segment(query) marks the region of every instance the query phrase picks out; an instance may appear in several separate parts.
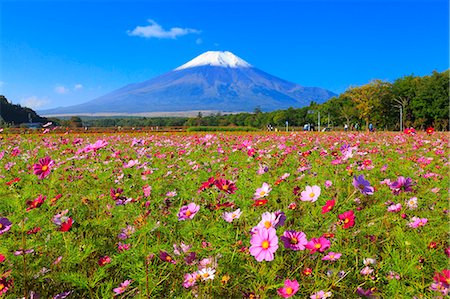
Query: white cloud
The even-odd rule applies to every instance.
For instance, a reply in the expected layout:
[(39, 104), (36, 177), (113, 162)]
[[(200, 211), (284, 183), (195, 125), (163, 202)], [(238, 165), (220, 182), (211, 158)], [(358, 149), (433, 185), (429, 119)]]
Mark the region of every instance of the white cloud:
[(56, 93), (60, 94), (64, 94), (68, 92), (69, 91), (68, 89), (61, 85), (57, 86), (56, 86), (54, 90)]
[(44, 106), (50, 102), (47, 98), (39, 98), (36, 96), (29, 96), (31, 97), (24, 98), (20, 100), (21, 107), (22, 106), (27, 107), (32, 109), (36, 109), (41, 107)]
[(75, 90), (79, 90), (83, 88), (83, 85), (81, 84), (75, 84), (73, 89)]
[(200, 32), (199, 30), (188, 28), (182, 28), (174, 27), (169, 30), (165, 30), (158, 24), (149, 18), (148, 22), (151, 24), (147, 26), (138, 26), (131, 31), (127, 31), (128, 35), (133, 36), (138, 36), (146, 38), (157, 38), (162, 39), (166, 38), (171, 39), (175, 39), (179, 36), (190, 34), (199, 34)]

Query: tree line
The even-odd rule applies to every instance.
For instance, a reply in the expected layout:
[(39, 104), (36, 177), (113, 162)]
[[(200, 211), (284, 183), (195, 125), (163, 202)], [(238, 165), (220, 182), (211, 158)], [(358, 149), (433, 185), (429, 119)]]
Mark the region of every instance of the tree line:
[[(442, 72), (433, 71), (430, 75), (422, 76), (408, 75), (391, 82), (380, 80), (374, 80), (362, 86), (349, 87), (346, 91), (322, 104), (312, 102), (306, 107), (264, 112), (260, 107), (256, 107), (253, 112), (230, 114), (219, 114), (203, 115), (199, 112), (196, 117), (143, 117), (82, 119), (76, 116), (65, 120), (57, 119), (49, 119), (56, 124), (72, 127), (161, 127), (228, 126), (242, 126), (263, 129), (285, 127), (287, 123), (290, 127), (302, 127), (306, 124), (311, 124), (318, 128), (319, 114), (321, 127), (353, 127), (366, 128), (371, 124), (379, 130), (398, 130), (411, 127), (418, 129), (424, 129), (431, 126), (438, 130), (449, 130), (449, 70)], [(0, 96), (1, 110), (4, 121), (9, 122), (8, 115), (12, 114), (16, 115), (15, 124), (19, 123), (19, 113), (21, 121), (28, 122), (28, 113), (32, 113), (34, 121), (36, 114), (31, 109), (9, 104), (4, 96)], [(28, 111), (18, 113), (19, 107)]]

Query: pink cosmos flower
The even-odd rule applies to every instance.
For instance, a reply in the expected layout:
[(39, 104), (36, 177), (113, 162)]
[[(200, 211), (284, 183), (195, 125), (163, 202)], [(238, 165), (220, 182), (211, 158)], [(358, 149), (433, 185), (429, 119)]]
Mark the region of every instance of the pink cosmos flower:
[(241, 215), (242, 213), (239, 207), (238, 209), (233, 212), (225, 212), (222, 214), (222, 218), (227, 222), (231, 223), (234, 219), (238, 219)]
[(326, 188), (328, 188), (332, 186), (332, 181), (330, 180), (326, 180), (324, 184)]
[(428, 221), (428, 219), (426, 218), (413, 217), (411, 220), (412, 220), (409, 224), (408, 222), (408, 226), (412, 228), (416, 228), (424, 226)]
[(321, 252), (323, 252), (329, 248), (331, 244), (331, 242), (327, 239), (323, 237), (319, 237), (321, 238), (313, 238), (304, 246), (308, 249), (309, 249), (311, 254), (312, 254), (318, 251)]
[(50, 174), (51, 168), (53, 167), (54, 163), (54, 162), (49, 156), (45, 156), (47, 157), (40, 159), (38, 163), (33, 165), (34, 173), (36, 175), (40, 178), (38, 179), (43, 179)]
[(334, 261), (338, 260), (341, 256), (342, 255), (341, 253), (329, 252), (327, 255), (322, 258), (322, 260), (333, 261)]
[(266, 212), (261, 215), (262, 219), (258, 224), (256, 227), (257, 228), (265, 228), (267, 229), (272, 228), (276, 228), (277, 225), (280, 219), (277, 215), (276, 213)]
[(183, 284), (182, 284), (184, 288), (189, 288), (195, 285), (197, 280), (198, 275), (195, 271), (194, 273), (186, 273), (184, 276), (184, 280)]
[(144, 195), (145, 197), (149, 197), (151, 195), (152, 187), (148, 185), (145, 185), (143, 188)]
[(123, 293), (131, 283), (133, 281), (131, 280), (125, 280), (125, 281), (121, 283), (119, 287), (113, 289), (113, 290), (115, 294), (115, 296), (116, 296)]
[(100, 139), (101, 140), (97, 140), (94, 144), (90, 144), (81, 151), (86, 153), (94, 151), (95, 152), (100, 149), (107, 146), (108, 144), (108, 142)]
[(332, 293), (330, 292), (325, 292), (322, 290), (319, 291), (314, 293), (310, 296), (310, 299), (324, 299), (328, 298), (332, 296)]
[(319, 186), (315, 185), (313, 186), (306, 186), (305, 191), (302, 191), (300, 200), (303, 201), (308, 201), (315, 202), (318, 198), (320, 196), (321, 190)]
[(399, 203), (395, 204), (393, 204), (388, 207), (387, 210), (389, 212), (398, 212), (402, 209), (402, 205)]
[(195, 204), (196, 203), (191, 203), (187, 205), (182, 207), (181, 206), (179, 213), (177, 214), (179, 222), (187, 219), (192, 219), (199, 210), (200, 208), (200, 206)]
[(261, 188), (257, 188), (255, 193), (253, 199), (259, 199), (268, 196), (270, 192), (272, 189), (269, 184), (268, 184), (264, 182)]
[(277, 292), (282, 298), (288, 298), (293, 296), (299, 289), (299, 285), (297, 281), (298, 280), (292, 280), (286, 279), (284, 282), (284, 287), (278, 289)]
[(251, 243), (251, 247), (249, 249), (251, 255), (254, 256), (257, 261), (260, 262), (264, 260), (267, 261), (272, 261), (274, 258), (274, 254), (278, 248), (278, 238), (276, 235), (276, 230), (272, 227), (268, 229), (264, 227), (265, 228), (260, 228), (256, 230), (252, 236), (250, 243)]
[(360, 272), (360, 274), (366, 276), (372, 273), (374, 270), (368, 266), (365, 266)]

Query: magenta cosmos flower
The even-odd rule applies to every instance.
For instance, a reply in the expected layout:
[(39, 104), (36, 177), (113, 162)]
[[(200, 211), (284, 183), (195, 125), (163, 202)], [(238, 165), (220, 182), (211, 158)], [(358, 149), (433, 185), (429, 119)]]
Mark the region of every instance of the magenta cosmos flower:
[(179, 213), (177, 214), (179, 222), (187, 219), (192, 219), (199, 210), (200, 208), (200, 206), (195, 204), (196, 203), (191, 203), (187, 205), (182, 207), (181, 206)]
[(416, 228), (424, 226), (428, 221), (428, 219), (426, 218), (412, 217), (411, 222), (407, 225), (412, 228)]
[(315, 253), (316, 251), (323, 252), (329, 248), (331, 244), (329, 240), (323, 237), (319, 237), (321, 238), (313, 238), (304, 246), (308, 249), (309, 249), (311, 254)]
[(251, 255), (254, 256), (257, 261), (260, 262), (264, 260), (268, 261), (272, 261), (274, 258), (274, 254), (278, 248), (278, 238), (276, 235), (276, 230), (272, 227), (268, 229), (264, 227), (263, 228), (259, 228), (255, 230), (250, 242), (251, 246), (249, 249)]
[(315, 185), (313, 186), (306, 186), (305, 191), (302, 191), (300, 200), (302, 201), (306, 201), (315, 202), (318, 198), (320, 196), (321, 190), (319, 186)]
[(113, 290), (116, 296), (117, 295), (122, 294), (127, 288), (130, 284), (131, 284), (132, 280), (125, 280), (125, 281), (121, 283), (119, 287), (113, 289)]
[(270, 192), (272, 189), (269, 184), (268, 184), (264, 182), (261, 188), (257, 188), (255, 193), (253, 199), (259, 199), (268, 196)]
[(396, 181), (390, 184), (390, 186), (389, 186), (392, 191), (394, 195), (398, 195), (401, 192), (409, 192), (413, 191), (412, 188), (413, 183), (411, 178), (404, 178), (403, 176), (399, 176)]
[(288, 298), (294, 295), (299, 289), (299, 285), (297, 281), (298, 280), (292, 280), (286, 279), (284, 282), (284, 287), (278, 289), (277, 292), (282, 298)]
[(40, 178), (38, 179), (43, 179), (50, 174), (51, 168), (53, 167), (54, 163), (54, 161), (48, 156), (46, 156), (46, 157), (39, 160), (39, 162), (33, 165), (34, 174), (38, 176)]
[(369, 181), (365, 180), (364, 175), (359, 175), (358, 177), (354, 176), (353, 183), (354, 187), (358, 189), (363, 195), (373, 195), (374, 191), (374, 188), (371, 186)]
[(293, 251), (304, 250), (305, 246), (308, 242), (306, 238), (306, 236), (304, 232), (299, 232), (292, 230), (288, 230), (283, 233), (283, 236), (280, 237), (281, 241), (283, 241), (284, 245), (285, 248), (295, 250)]
[(342, 254), (341, 253), (329, 252), (327, 255), (322, 258), (322, 260), (333, 261), (335, 261), (340, 258)]
[(0, 218), (0, 235), (3, 234), (11, 229), (12, 224), (9, 220), (8, 218)]

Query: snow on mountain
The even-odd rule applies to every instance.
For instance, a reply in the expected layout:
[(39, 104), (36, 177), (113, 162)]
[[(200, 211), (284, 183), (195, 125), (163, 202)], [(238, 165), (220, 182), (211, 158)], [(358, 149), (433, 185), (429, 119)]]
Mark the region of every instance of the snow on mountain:
[(240, 67), (252, 67), (250, 64), (228, 51), (208, 51), (187, 62), (174, 70), (179, 70), (194, 67), (202, 66), (206, 65), (215, 66), (235, 68)]

